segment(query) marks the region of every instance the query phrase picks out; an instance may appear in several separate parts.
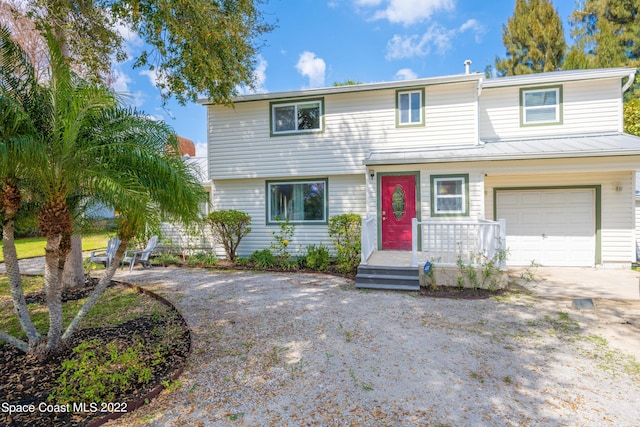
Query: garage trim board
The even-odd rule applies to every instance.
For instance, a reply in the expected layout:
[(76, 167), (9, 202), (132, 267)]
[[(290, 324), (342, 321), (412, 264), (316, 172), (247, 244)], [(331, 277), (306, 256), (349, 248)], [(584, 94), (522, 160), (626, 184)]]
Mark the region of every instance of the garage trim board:
[[(575, 190), (591, 190), (593, 197), (593, 231), (595, 243), (594, 252), (594, 259), (589, 262), (590, 265), (602, 263), (601, 246), (601, 185), (576, 185), (574, 186), (543, 186), (521, 187), (497, 187), (493, 189), (493, 204), (494, 220), (501, 219), (501, 214), (499, 211), (499, 202), (498, 204), (499, 195), (505, 195), (509, 192), (514, 193), (535, 192), (552, 193), (561, 193), (563, 189), (577, 193)], [(509, 234), (509, 223), (507, 220), (507, 237)], [(536, 261), (541, 262), (538, 258)]]

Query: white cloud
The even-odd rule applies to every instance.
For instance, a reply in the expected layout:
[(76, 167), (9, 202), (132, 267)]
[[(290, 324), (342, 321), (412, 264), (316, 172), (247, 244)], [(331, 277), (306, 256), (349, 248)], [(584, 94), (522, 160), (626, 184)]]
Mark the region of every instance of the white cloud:
[(115, 91), (125, 104), (136, 108), (140, 107), (144, 104), (145, 96), (141, 91), (131, 92), (129, 85), (132, 81), (131, 77), (124, 72), (122, 70), (119, 66), (112, 68), (109, 82), (109, 86)]
[(118, 93), (124, 94), (129, 92), (128, 84), (131, 83), (131, 78), (120, 69), (119, 68), (112, 69), (110, 85), (111, 88)]
[(143, 70), (139, 71), (139, 75), (142, 75), (148, 77), (150, 84), (156, 87), (160, 77), (156, 69), (153, 70)]
[(162, 115), (156, 114), (146, 114), (145, 117), (150, 120), (159, 122), (160, 121), (165, 121), (165, 119)]
[(267, 78), (266, 74), (266, 70), (268, 66), (268, 62), (259, 54), (257, 61), (256, 66), (253, 72), (255, 81), (255, 93), (262, 93), (267, 91), (264, 86)]
[(326, 66), (326, 64), (324, 60), (318, 57), (313, 52), (305, 51), (300, 55), (296, 68), (301, 75), (309, 78), (309, 87), (320, 87), (324, 85)]
[[(405, 25), (409, 25), (429, 20), (434, 13), (440, 11), (449, 11), (454, 9), (454, 0), (385, 0), (386, 8), (375, 11), (373, 14), (373, 20), (385, 19), (392, 23)], [(381, 4), (381, 0), (354, 0), (357, 6), (377, 7)]]
[(462, 33), (468, 31), (468, 30), (473, 32), (475, 37), (475, 43), (481, 43), (482, 37), (486, 32), (486, 28), (475, 19), (470, 19), (460, 26), (459, 31)]
[(255, 68), (253, 72), (254, 83), (254, 87), (252, 88), (244, 86), (240, 87), (237, 87), (238, 95), (245, 95), (259, 93), (264, 93), (268, 91), (265, 87), (265, 83), (267, 78), (266, 71), (268, 63), (262, 56), (263, 55), (258, 55)]
[(135, 51), (143, 45), (143, 41), (141, 37), (122, 22), (118, 21), (115, 25), (115, 31), (123, 38), (124, 42), (124, 48), (128, 58), (135, 56)]
[(486, 32), (486, 28), (478, 21), (474, 19), (469, 19), (456, 29), (448, 29), (439, 24), (435, 23), (423, 35), (415, 34), (406, 36), (394, 35), (391, 40), (387, 43), (387, 51), (386, 58), (389, 60), (406, 58), (427, 56), (434, 50), (439, 54), (444, 54), (452, 48), (452, 41), (456, 36), (469, 31), (473, 33), (476, 43), (482, 42), (482, 37)]
[(405, 68), (398, 70), (395, 75), (395, 78), (399, 80), (412, 80), (417, 78), (417, 74), (412, 70), (408, 68)]
[(387, 60), (426, 56), (430, 54), (434, 46), (438, 54), (443, 54), (452, 47), (451, 40), (457, 31), (449, 30), (438, 24), (434, 24), (421, 36), (416, 34), (409, 36), (394, 35), (392, 39), (387, 44), (387, 52), (386, 56)]
[(165, 77), (157, 71), (157, 68), (152, 70), (143, 70), (139, 71), (139, 75), (146, 76), (149, 80), (151, 85), (157, 88), (160, 88), (162, 93), (167, 93), (168, 89), (166, 87), (161, 89), (159, 84), (166, 83)]

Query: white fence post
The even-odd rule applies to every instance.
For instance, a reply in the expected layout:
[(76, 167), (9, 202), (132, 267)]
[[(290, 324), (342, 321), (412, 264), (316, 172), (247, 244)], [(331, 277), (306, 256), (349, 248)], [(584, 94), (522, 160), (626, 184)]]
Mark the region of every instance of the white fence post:
[(377, 216), (370, 214), (362, 218), (361, 239), (361, 264), (366, 265), (369, 258), (376, 249), (376, 229), (375, 231)]
[(417, 268), (418, 264), (418, 258), (417, 254), (418, 248), (418, 229), (417, 218), (412, 218), (412, 266)]

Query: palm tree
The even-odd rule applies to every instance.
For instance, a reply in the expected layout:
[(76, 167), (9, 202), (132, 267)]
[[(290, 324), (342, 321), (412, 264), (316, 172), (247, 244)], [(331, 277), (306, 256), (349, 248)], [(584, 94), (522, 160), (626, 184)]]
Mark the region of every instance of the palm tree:
[[(106, 88), (85, 82), (74, 75), (53, 38), (48, 36), (50, 55), (50, 76), (46, 89), (44, 125), (35, 129), (43, 155), (34, 156), (28, 166), (31, 179), (30, 190), (39, 201), (38, 226), (41, 234), (46, 237), (44, 288), (49, 315), (49, 331), (45, 339), (27, 334), (28, 343), (9, 342), (42, 358), (58, 352), (73, 333), (80, 321), (97, 300), (110, 281), (129, 241), (147, 221), (159, 219), (160, 215), (173, 216), (188, 222), (197, 216), (198, 204), (203, 198), (202, 188), (178, 156), (177, 140), (167, 124), (152, 121), (140, 113), (119, 107), (117, 97)], [(62, 272), (65, 260), (70, 248), (70, 238), (74, 231), (74, 211), (82, 206), (77, 200), (97, 200), (115, 208), (121, 214), (118, 233), (122, 243), (110, 268), (78, 314), (63, 334), (62, 311)]]
[(35, 72), (25, 52), (11, 40), (9, 30), (0, 26), (0, 205), (2, 216), (2, 225), (3, 253), (15, 312), (26, 335), (29, 344), (1, 332), (0, 337), (24, 351), (28, 350), (29, 345), (33, 346), (40, 341), (41, 337), (30, 319), (23, 291), (14, 239), (14, 221), (22, 202), (21, 186), (29, 174), (28, 165), (34, 157), (40, 157), (42, 146), (38, 138), (38, 127), (42, 125), (41, 119), (44, 115), (45, 105), (42, 98), (43, 92), (37, 81)]

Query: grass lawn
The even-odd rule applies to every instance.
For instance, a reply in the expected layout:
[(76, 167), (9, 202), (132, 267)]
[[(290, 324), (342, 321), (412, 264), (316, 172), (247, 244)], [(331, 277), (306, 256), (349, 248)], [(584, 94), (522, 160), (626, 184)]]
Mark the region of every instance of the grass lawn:
[[(156, 315), (167, 311), (166, 307), (155, 300), (128, 288), (122, 287), (115, 287), (107, 289), (98, 302), (81, 323), (81, 328), (92, 327), (103, 327), (114, 326), (143, 315)], [(0, 275), (0, 329), (22, 339), (26, 337), (23, 332), (13, 310), (7, 276)], [(48, 331), (48, 311), (43, 304), (31, 303), (28, 307), (35, 326), (42, 335)], [(63, 321), (66, 328), (87, 298), (65, 302), (63, 306)], [(25, 293), (41, 291), (43, 287), (43, 276), (23, 277), (23, 288)]]
[[(16, 239), (16, 246), (18, 257), (19, 259), (45, 255), (45, 250), (46, 240), (42, 237), (34, 237), (30, 238), (26, 238)], [(83, 251), (88, 251), (106, 248), (110, 235), (106, 233), (101, 233), (99, 234), (95, 234), (83, 236), (82, 243)], [(4, 261), (3, 253), (0, 250), (0, 261)], [(2, 245), (0, 242), (0, 248)]]

